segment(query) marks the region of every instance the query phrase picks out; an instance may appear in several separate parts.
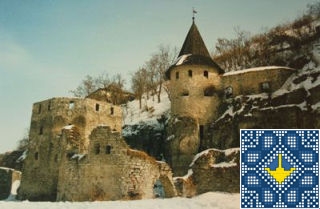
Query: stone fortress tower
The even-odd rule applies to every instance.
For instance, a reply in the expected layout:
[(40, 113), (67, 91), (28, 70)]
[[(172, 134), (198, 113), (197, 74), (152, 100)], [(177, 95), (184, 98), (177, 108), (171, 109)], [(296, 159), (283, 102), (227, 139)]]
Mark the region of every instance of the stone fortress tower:
[(212, 59), (206, 47), (193, 18), (192, 24), (182, 46), (181, 50), (175, 63), (169, 67), (165, 74), (166, 78), (169, 82), (169, 93), (171, 101), (171, 110), (172, 118), (169, 125), (166, 149), (166, 156), (176, 175), (183, 175), (188, 171), (188, 166), (196, 154), (208, 148), (230, 148), (230, 144), (224, 147), (216, 147), (215, 144), (227, 144), (216, 141), (210, 129), (212, 123), (218, 119), (224, 112), (227, 106), (227, 99), (236, 97), (237, 95), (269, 94), (280, 88), (287, 79), (295, 70), (291, 68), (275, 66), (271, 66), (261, 67), (225, 73)]
[[(23, 198), (34, 199), (55, 200), (56, 198), (59, 169), (59, 165), (67, 156), (71, 157), (75, 153), (88, 153), (89, 145), (89, 136), (93, 129), (102, 124), (108, 126), (115, 132), (121, 132), (122, 120), (122, 114), (121, 107), (104, 102), (90, 99), (72, 98), (54, 98), (36, 103), (33, 106), (29, 136), (28, 156), (24, 162), (24, 166), (21, 185), (19, 195)], [(63, 128), (69, 130), (68, 145), (63, 141), (62, 132)]]
[(166, 71), (166, 79), (170, 80), (169, 90), (171, 95), (171, 110), (174, 115), (189, 116), (197, 120), (200, 125), (203, 125), (216, 118), (217, 114), (216, 110), (219, 105), (219, 99), (218, 95), (221, 90), (221, 81), (220, 77), (224, 72), (212, 59), (207, 49), (195, 23), (193, 19), (193, 22), (186, 37), (176, 62)]

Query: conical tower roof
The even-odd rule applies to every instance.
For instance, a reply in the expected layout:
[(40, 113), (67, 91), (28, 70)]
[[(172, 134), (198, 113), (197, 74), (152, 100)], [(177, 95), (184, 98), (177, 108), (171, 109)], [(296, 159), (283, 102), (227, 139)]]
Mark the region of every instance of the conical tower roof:
[(184, 65), (206, 65), (214, 68), (219, 74), (223, 74), (224, 72), (220, 67), (220, 66), (215, 63), (211, 57), (208, 50), (207, 49), (199, 31), (194, 21), (193, 21), (191, 26), (186, 37), (177, 59), (177, 61), (172, 65), (169, 68), (166, 72), (166, 77), (169, 78), (171, 69), (172, 69), (177, 66)]
[(194, 55), (199, 55), (211, 58), (209, 53), (206, 47), (198, 29), (196, 25), (193, 20), (193, 22), (186, 37), (182, 47), (178, 56), (179, 57), (183, 55), (191, 54)]

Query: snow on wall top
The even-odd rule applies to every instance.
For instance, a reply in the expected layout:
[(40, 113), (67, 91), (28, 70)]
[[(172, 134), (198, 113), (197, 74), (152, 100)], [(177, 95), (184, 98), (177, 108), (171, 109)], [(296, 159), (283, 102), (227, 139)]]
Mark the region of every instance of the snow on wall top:
[[(216, 148), (210, 148), (212, 149), (208, 149), (201, 152), (197, 154), (194, 158), (192, 162), (189, 166), (190, 167), (192, 167), (194, 164), (201, 156), (206, 155), (211, 151), (221, 152), (225, 154), (225, 156), (228, 156), (234, 153), (239, 152), (240, 152), (240, 148), (232, 148), (224, 150), (214, 149)], [(226, 167), (230, 166), (230, 163), (224, 162), (224, 164), (219, 163), (221, 164), (220, 165), (216, 167), (223, 167), (223, 165), (229, 165)], [(216, 165), (218, 165), (217, 163)]]
[(290, 70), (294, 70), (296, 69), (280, 66), (262, 66), (264, 67), (259, 67), (246, 69), (237, 71), (233, 71), (225, 73), (222, 75), (225, 76), (236, 75), (245, 73), (261, 71), (269, 70), (274, 69), (281, 69)]

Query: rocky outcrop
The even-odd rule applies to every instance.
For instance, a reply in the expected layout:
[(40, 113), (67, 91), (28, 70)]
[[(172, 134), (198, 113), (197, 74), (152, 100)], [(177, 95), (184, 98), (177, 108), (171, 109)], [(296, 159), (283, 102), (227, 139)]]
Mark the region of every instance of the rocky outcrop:
[(146, 152), (147, 153), (151, 156), (152, 156), (158, 160), (162, 160), (164, 151), (165, 132), (164, 123), (149, 124), (141, 122), (140, 123), (133, 125), (125, 125), (123, 128), (123, 136), (126, 142), (131, 148)]
[(320, 127), (320, 67), (315, 69), (302, 71), (290, 77), (284, 85), (277, 91), (271, 94), (266, 93), (255, 95), (242, 95), (231, 99), (225, 100), (223, 105), (225, 110), (221, 117), (211, 124), (205, 139), (207, 146), (222, 149), (239, 146), (239, 130), (246, 128), (272, 128), (276, 129), (301, 128), (311, 129)]
[(167, 137), (165, 143), (166, 148), (165, 153), (165, 157), (168, 162), (172, 168), (174, 172), (174, 176), (181, 176), (187, 173), (188, 169), (188, 166), (192, 160), (194, 156), (198, 153), (200, 144), (200, 140), (198, 134), (198, 124), (196, 120), (190, 117), (173, 116), (169, 121), (167, 131)]
[(209, 149), (197, 154), (190, 165), (190, 168), (187, 175), (183, 177), (179, 177), (175, 178), (175, 183), (177, 190), (178, 195), (181, 196), (189, 197), (211, 191), (232, 192), (239, 192), (240, 176), (239, 164), (240, 154), (240, 148), (234, 148), (225, 150)]

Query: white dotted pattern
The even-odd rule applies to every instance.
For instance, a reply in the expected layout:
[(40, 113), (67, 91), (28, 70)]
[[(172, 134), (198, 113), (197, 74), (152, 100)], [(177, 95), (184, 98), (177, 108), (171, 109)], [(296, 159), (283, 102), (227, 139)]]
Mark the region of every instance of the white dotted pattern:
[[(244, 179), (241, 184), (241, 208), (260, 208), (264, 207), (271, 208), (304, 208), (308, 207), (315, 208), (319, 208), (319, 165), (318, 161), (319, 155), (319, 130), (267, 130), (246, 130), (241, 132), (241, 175)], [(283, 165), (296, 169), (281, 183), (277, 182), (266, 170), (270, 165), (275, 166), (274, 161), (278, 159), (280, 153), (284, 159)], [(251, 187), (244, 186), (243, 183), (245, 183)]]

